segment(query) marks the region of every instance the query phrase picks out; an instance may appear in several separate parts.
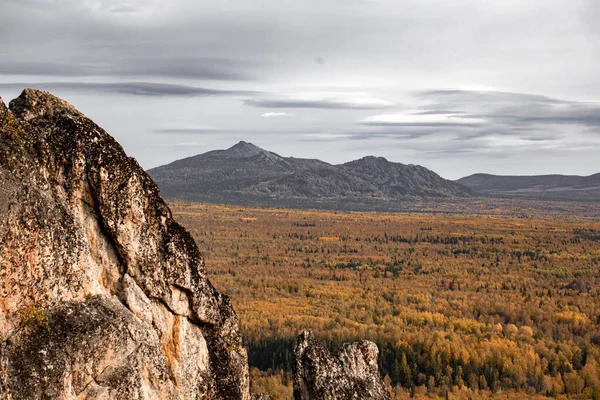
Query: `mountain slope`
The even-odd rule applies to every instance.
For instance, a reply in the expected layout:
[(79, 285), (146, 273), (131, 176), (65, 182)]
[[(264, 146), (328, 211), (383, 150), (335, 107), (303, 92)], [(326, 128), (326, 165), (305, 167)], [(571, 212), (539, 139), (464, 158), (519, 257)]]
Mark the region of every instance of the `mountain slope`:
[(563, 200), (600, 200), (600, 174), (588, 176), (558, 175), (520, 176), (502, 176), (486, 174), (475, 174), (455, 181), (477, 192), (486, 195), (508, 197), (516, 197)]
[(424, 167), (390, 162), (384, 158), (371, 156), (339, 165), (332, 165), (319, 160), (283, 157), (243, 141), (228, 149), (213, 151), (184, 159), (147, 171), (167, 198), (187, 200), (247, 204), (284, 205), (297, 205), (301, 203), (314, 206), (314, 202), (329, 200), (351, 202), (376, 199), (383, 201), (414, 197), (440, 197), (469, 196), (474, 193), (464, 186), (442, 178)]

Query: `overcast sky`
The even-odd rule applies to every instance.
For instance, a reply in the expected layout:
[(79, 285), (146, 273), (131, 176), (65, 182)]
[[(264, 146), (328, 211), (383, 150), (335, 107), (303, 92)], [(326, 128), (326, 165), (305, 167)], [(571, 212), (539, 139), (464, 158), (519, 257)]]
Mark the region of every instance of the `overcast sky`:
[(600, 172), (600, 1), (592, 0), (187, 0), (0, 0), (0, 95), (7, 103), (25, 87), (43, 88), (67, 100), (112, 134), (146, 169), (246, 140), (285, 156), (319, 158), (334, 164), (370, 155), (383, 156), (392, 161), (423, 165), (450, 179), (480, 172), (503, 174), (590, 174)]

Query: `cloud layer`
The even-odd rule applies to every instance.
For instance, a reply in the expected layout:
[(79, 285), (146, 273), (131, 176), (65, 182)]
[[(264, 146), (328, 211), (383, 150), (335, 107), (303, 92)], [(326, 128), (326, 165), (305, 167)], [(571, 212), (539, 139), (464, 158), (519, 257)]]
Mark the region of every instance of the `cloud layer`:
[[(207, 150), (226, 147), (241, 139), (296, 157), (319, 157), (331, 162), (342, 162), (368, 154), (381, 155), (396, 161), (426, 165), (451, 178), (476, 172), (521, 174), (540, 173), (591, 173), (600, 171), (596, 151), (600, 139), (600, 82), (597, 78), (600, 39), (598, 2), (589, 0), (518, 1), (374, 0), (229, 0), (4, 0), (0, 18), (0, 96), (11, 99), (25, 87), (37, 87), (61, 95), (108, 128), (146, 168)], [(191, 135), (202, 135), (202, 142), (190, 139)]]
[(0, 83), (0, 88), (17, 89), (23, 88), (31, 86), (39, 90), (52, 91), (62, 91), (77, 92), (89, 94), (97, 94), (101, 92), (139, 96), (182, 97), (226, 96), (246, 96), (254, 93), (249, 91), (241, 91), (203, 88), (185, 85), (159, 83), (141, 82), (118, 82), (108, 83), (86, 82), (48, 82), (22, 83)]

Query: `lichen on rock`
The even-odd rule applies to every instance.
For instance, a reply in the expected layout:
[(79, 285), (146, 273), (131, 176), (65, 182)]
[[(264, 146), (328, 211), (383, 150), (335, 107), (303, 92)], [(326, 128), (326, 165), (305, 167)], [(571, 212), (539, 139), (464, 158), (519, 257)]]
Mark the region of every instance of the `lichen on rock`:
[[(247, 358), (238, 329), (237, 318), (227, 297), (215, 290), (207, 278), (203, 258), (191, 236), (174, 221), (156, 186), (134, 159), (128, 157), (112, 137), (69, 104), (45, 92), (27, 89), (7, 107), (0, 101), (0, 263), (0, 335), (2, 339), (0, 358), (0, 398), (19, 399), (32, 398), (65, 399), (88, 398), (143, 399), (180, 398), (249, 399)], [(42, 310), (48, 318), (48, 331), (42, 331), (18, 317), (26, 306)]]
[(17, 137), (19, 129), (19, 123), (10, 112), (0, 97), (0, 137)]

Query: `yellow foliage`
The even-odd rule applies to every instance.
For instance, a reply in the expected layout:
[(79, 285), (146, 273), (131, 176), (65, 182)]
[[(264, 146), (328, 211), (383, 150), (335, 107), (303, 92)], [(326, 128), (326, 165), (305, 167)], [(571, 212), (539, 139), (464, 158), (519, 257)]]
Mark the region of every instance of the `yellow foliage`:
[(322, 236), (324, 237), (319, 237), (319, 240), (325, 242), (336, 242), (342, 240), (338, 237), (330, 237)]
[(585, 325), (590, 323), (588, 316), (579, 312), (573, 311), (564, 311), (556, 314), (556, 319), (557, 317), (558, 322), (567, 324), (580, 325)]
[[(300, 331), (307, 328), (335, 343), (364, 338), (408, 351), (419, 349), (419, 356), (409, 360), (409, 366), (426, 372), (421, 363), (441, 363), (444, 367), (437, 377), (414, 375), (415, 392), (392, 383), (393, 398), (445, 398), (445, 387), (451, 390), (449, 398), (540, 398), (548, 392), (557, 397), (578, 390), (582, 379), (590, 390), (599, 385), (600, 347), (591, 341), (598, 317), (597, 285), (600, 280), (600, 246), (592, 239), (600, 230), (598, 219), (573, 219), (553, 211), (537, 217), (529, 210), (519, 210), (520, 217), (505, 217), (508, 211), (497, 208), (490, 209), (505, 216), (338, 212), (289, 210), (189, 203), (172, 203), (174, 215), (192, 233), (205, 254), (211, 282), (230, 296), (240, 319), (241, 329), (247, 345), (272, 338), (292, 341)], [(255, 372), (256, 382), (283, 397), (292, 385), (276, 371)], [(569, 375), (569, 383), (563, 382), (563, 371), (572, 371), (578, 376)], [(458, 378), (456, 365), (470, 370)], [(436, 387), (422, 394), (423, 385)], [(440, 375), (451, 375), (451, 380), (441, 381)], [(490, 367), (498, 372), (496, 383)], [(482, 201), (480, 211), (490, 205)]]

